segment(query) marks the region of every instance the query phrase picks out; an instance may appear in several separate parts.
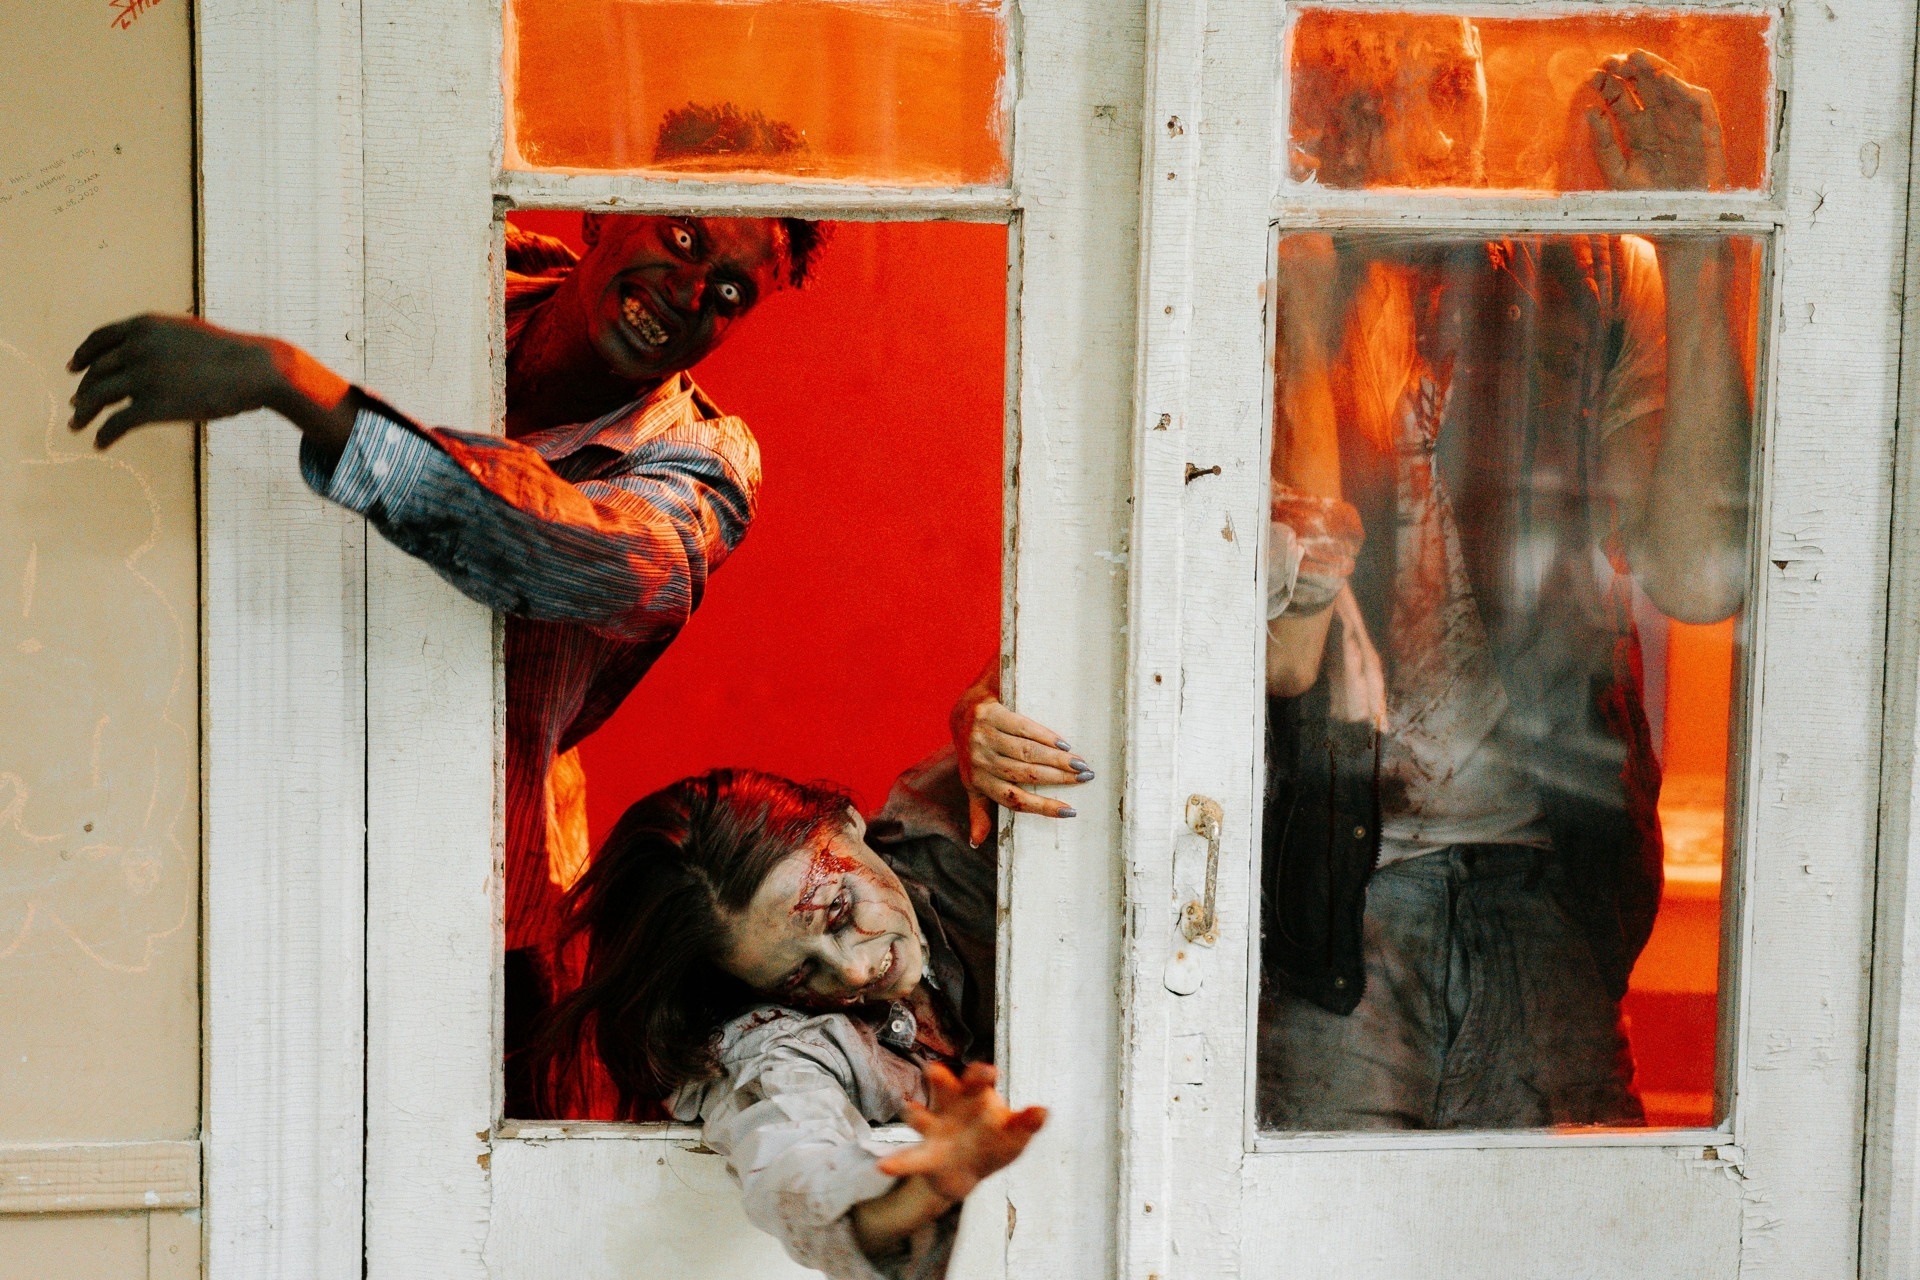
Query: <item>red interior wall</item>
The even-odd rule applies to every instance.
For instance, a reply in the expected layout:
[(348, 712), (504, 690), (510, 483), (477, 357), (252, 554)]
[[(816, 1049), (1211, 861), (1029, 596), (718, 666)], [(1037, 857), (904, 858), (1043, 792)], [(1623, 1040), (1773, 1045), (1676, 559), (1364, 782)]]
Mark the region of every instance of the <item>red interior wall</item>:
[[(994, 652), (999, 638), (1007, 231), (997, 224), (838, 224), (806, 288), (767, 297), (693, 373), (722, 408), (747, 420), (761, 445), (764, 473), (757, 516), (744, 543), (713, 578), (689, 625), (614, 717), (582, 746), (590, 825), (596, 846), (627, 804), (677, 777), (722, 765), (745, 765), (849, 786), (868, 807), (879, 803), (897, 772), (944, 741), (947, 708)], [(512, 222), (581, 245), (576, 213), (515, 213)]]

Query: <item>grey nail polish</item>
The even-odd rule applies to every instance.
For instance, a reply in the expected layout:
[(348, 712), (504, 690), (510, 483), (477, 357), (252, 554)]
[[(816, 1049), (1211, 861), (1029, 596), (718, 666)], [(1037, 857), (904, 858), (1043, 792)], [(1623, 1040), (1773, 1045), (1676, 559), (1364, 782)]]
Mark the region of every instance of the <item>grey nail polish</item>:
[(1071, 818), (1077, 816), (1077, 811), (1070, 807), (1061, 810), (1058, 815), (1061, 818)]
[(1076, 772), (1082, 772), (1091, 773), (1091, 766), (1081, 758), (1074, 756), (1069, 760), (1069, 768)]
[(1084, 769), (1077, 772), (1075, 781), (1079, 783), (1085, 783), (1094, 779), (1096, 775), (1091, 769)]
[(1065, 740), (1057, 739), (1055, 744), (1057, 749), (1064, 751), (1070, 751), (1071, 747)]

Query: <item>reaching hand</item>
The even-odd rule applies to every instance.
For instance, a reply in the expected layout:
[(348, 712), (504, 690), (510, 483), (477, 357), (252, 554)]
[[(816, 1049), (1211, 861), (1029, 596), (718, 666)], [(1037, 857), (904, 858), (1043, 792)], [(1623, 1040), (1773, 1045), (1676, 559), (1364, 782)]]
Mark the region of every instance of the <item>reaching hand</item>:
[(353, 423), (347, 383), (297, 348), (275, 339), (228, 331), (190, 317), (143, 314), (97, 329), (84, 340), (69, 362), (69, 372), (85, 372), (72, 401), (71, 430), (80, 431), (108, 407), (123, 400), (128, 402), (106, 420), (95, 437), (95, 447), (105, 449), (134, 428), (152, 422), (213, 420), (264, 408), (273, 408), (323, 444), (343, 445)]
[(1643, 49), (1609, 57), (1587, 82), (1601, 102), (1586, 109), (1585, 116), (1601, 172), (1609, 187), (1619, 190), (1720, 190), (1726, 183), (1726, 161), (1720, 119), (1710, 91), (1682, 80), (1673, 64)]
[(1072, 754), (1069, 745), (1050, 729), (1005, 707), (998, 699), (998, 665), (996, 660), (982, 678), (963, 693), (950, 714), (950, 729), (956, 750), (961, 780), (969, 796), (969, 840), (976, 848), (991, 831), (992, 805), (1059, 818), (1075, 816), (1075, 811), (1063, 802), (1024, 791), (1020, 786), (1077, 784), (1095, 777), (1087, 762)]
[(880, 1172), (902, 1178), (920, 1175), (939, 1196), (956, 1203), (964, 1199), (980, 1181), (1015, 1160), (1046, 1121), (1047, 1109), (1036, 1106), (1013, 1112), (994, 1086), (998, 1076), (993, 1066), (974, 1062), (959, 1079), (939, 1063), (927, 1068), (931, 1107), (908, 1103), (906, 1120), (922, 1137), (922, 1142), (879, 1161)]

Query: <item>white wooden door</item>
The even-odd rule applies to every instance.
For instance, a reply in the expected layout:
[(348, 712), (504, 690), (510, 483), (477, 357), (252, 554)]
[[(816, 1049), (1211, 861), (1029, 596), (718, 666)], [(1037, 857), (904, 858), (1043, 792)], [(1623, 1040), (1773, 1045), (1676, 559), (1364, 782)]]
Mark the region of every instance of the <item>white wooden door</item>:
[[(1010, 177), (980, 185), (704, 180), (511, 166), (503, 159), (502, 16), (497, 6), (460, 0), (381, 0), (361, 8), (367, 314), (364, 380), (427, 421), (466, 426), (500, 421), (501, 216), (512, 207), (887, 220), (961, 219), (1009, 224), (1008, 481), (1005, 640), (1007, 679), (1022, 710), (1075, 729), (1087, 752), (1118, 761), (1121, 726), (1110, 696), (1121, 677), (1128, 416), (1139, 137), (1140, 32), (1136, 21), (1091, 21), (1063, 5), (956, 5), (1011, 25), (1006, 121), (1013, 130)], [(802, 1274), (745, 1218), (722, 1162), (688, 1126), (506, 1123), (501, 1108), (500, 630), (495, 620), (389, 545), (367, 540), (366, 1274), (376, 1277), (722, 1277)], [(1109, 770), (1073, 825), (1013, 824), (1003, 845), (1000, 1058), (1011, 1097), (1054, 1104), (1053, 1134), (1008, 1176), (970, 1202), (961, 1242), (965, 1274), (1097, 1274), (1110, 1268), (1115, 1082), (1118, 769)]]
[[(1577, 194), (1343, 189), (1290, 178), (1283, 44), (1300, 5), (1158, 3), (1148, 80), (1148, 195), (1134, 514), (1130, 698), (1121, 1273), (1133, 1280), (1225, 1276), (1697, 1277), (1854, 1275), (1859, 1244), (1864, 1074), (1880, 753), (1882, 650), (1897, 357), (1913, 39), (1913, 7), (1893, 0), (1767, 10), (1775, 58), (1767, 175), (1750, 189), (1703, 193)], [(1583, 1132), (1262, 1133), (1253, 1114), (1264, 707), (1264, 594), (1275, 240), (1290, 230), (1441, 230), (1467, 236), (1681, 231), (1763, 237), (1750, 578), (1736, 738), (1716, 1119), (1703, 1127)], [(1596, 16), (1602, 9), (1517, 3), (1472, 10), (1499, 19)], [(1178, 925), (1190, 901), (1214, 907), (1218, 941), (1188, 943)], [(1219, 802), (1217, 866), (1212, 864), (1190, 796)], [(1401, 3), (1347, 6), (1359, 12), (1463, 11)]]

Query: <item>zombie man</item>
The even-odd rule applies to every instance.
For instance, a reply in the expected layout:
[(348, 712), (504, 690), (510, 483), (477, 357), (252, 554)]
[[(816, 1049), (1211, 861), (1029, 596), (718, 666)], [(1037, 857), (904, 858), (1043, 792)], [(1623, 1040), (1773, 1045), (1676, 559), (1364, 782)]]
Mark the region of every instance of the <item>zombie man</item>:
[[(1749, 395), (1729, 313), (1735, 249), (1724, 239), (1587, 236), (1473, 240), (1357, 235), (1284, 239), (1272, 513), (1259, 1108), (1265, 1126), (1303, 1130), (1643, 1123), (1618, 1003), (1660, 901), (1659, 772), (1644, 711), (1632, 584), (1668, 616), (1697, 623), (1732, 615), (1744, 597)], [(1331, 186), (1472, 186), (1482, 181), (1487, 102), (1477, 32), (1465, 19), (1434, 17), (1306, 30), (1296, 43), (1295, 164)], [(1725, 174), (1712, 97), (1649, 53), (1608, 58), (1583, 87), (1575, 114), (1606, 183), (1616, 188), (1711, 189)]]
[[(760, 473), (758, 448), (744, 421), (723, 414), (687, 375), (767, 293), (807, 282), (824, 228), (799, 218), (739, 219), (587, 214), (584, 256), (559, 241), (509, 228), (506, 288), (507, 438), (421, 426), (282, 341), (221, 330), (186, 318), (143, 316), (98, 330), (76, 352), (75, 430), (123, 398), (95, 439), (103, 449), (138, 424), (275, 409), (302, 430), (301, 471), (314, 491), (355, 511), (466, 594), (506, 614), (506, 870), (508, 1112), (531, 1117), (537, 1091), (515, 1064), (560, 981), (551, 952), (562, 894), (588, 863), (583, 779), (574, 746), (607, 720), (674, 638), (752, 522)], [(1072, 810), (1021, 787), (1090, 778), (1086, 765), (1056, 746), (1057, 736), (998, 703), (996, 662), (953, 711), (968, 787), (983, 810), (987, 800), (1057, 816)], [(803, 141), (789, 126), (724, 106), (671, 111), (660, 127), (655, 159), (681, 165), (793, 152)]]
[[(744, 421), (723, 414), (687, 375), (767, 293), (805, 283), (821, 238), (818, 227), (802, 220), (587, 215), (588, 252), (578, 260), (558, 242), (516, 236), (509, 249), (508, 437), (422, 426), (285, 343), (176, 317), (142, 316), (97, 330), (77, 350), (71, 366), (86, 373), (73, 400), (75, 430), (123, 398), (95, 438), (102, 449), (142, 422), (217, 418), (270, 407), (301, 429), (301, 472), (315, 492), (365, 516), (383, 535), (471, 597), (507, 614), (506, 907), (511, 1045), (546, 1001), (546, 956), (563, 885), (585, 862), (577, 770), (561, 770), (558, 806), (549, 783), (555, 760), (611, 714), (678, 633), (753, 519), (760, 476), (759, 450)], [(660, 128), (661, 156), (777, 153), (799, 145), (791, 129), (728, 107), (673, 112)]]

